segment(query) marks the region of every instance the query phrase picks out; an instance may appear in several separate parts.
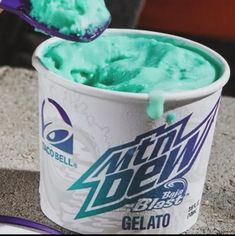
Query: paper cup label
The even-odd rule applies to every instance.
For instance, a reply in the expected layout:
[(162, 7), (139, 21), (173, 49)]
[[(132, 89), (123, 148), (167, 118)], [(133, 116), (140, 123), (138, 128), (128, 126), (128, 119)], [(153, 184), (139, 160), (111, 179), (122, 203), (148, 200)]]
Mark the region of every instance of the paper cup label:
[[(146, 105), (122, 103), (91, 97), (71, 91), (43, 78), (40, 82), (40, 109), (41, 175), (40, 188), (42, 209), (47, 216), (58, 224), (71, 230), (82, 233), (100, 233), (104, 234), (117, 233), (129, 234), (136, 233), (154, 234), (173, 233), (181, 233), (191, 227), (196, 222), (199, 212), (203, 190), (219, 104), (221, 91), (198, 101), (185, 105), (173, 104), (171, 109), (158, 121), (149, 120), (145, 111)], [(167, 123), (168, 114), (174, 115), (175, 119)]]

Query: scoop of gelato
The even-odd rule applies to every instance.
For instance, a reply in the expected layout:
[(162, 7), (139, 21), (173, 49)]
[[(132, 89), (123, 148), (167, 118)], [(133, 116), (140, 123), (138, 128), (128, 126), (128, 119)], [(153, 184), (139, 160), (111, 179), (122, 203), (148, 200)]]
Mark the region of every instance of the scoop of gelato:
[(104, 0), (97, 0), (93, 1), (89, 0), (31, 0), (31, 9), (30, 16), (37, 20), (38, 22), (46, 24), (50, 28), (54, 28), (59, 29), (59, 32), (66, 35), (75, 35), (81, 37), (87, 34), (92, 35), (96, 33), (98, 28), (104, 27), (110, 20), (110, 14), (105, 5)]

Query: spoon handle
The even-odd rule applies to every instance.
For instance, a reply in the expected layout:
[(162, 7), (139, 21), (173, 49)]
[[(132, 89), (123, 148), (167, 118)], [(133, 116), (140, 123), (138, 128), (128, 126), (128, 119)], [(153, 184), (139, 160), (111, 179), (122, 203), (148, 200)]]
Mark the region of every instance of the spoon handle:
[(17, 13), (24, 4), (25, 1), (21, 0), (0, 0), (0, 8), (1, 8), (14, 13)]

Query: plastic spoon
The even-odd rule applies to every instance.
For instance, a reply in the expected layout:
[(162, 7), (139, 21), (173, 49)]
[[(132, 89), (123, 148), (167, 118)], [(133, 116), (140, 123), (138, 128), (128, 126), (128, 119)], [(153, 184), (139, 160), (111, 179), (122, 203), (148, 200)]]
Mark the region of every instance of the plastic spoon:
[[(72, 35), (66, 35), (59, 32), (59, 29), (51, 27), (50, 28), (45, 24), (39, 22), (32, 18), (29, 13), (30, 13), (31, 5), (29, 1), (30, 0), (0, 0), (0, 8), (4, 9), (13, 13), (17, 15), (35, 28), (39, 30), (44, 32), (49, 35), (61, 38), (68, 40), (80, 42), (88, 42), (93, 40), (100, 36), (108, 27), (111, 21), (111, 18), (103, 25), (97, 28), (98, 29), (94, 32), (96, 33), (91, 34), (87, 32), (86, 34), (82, 36)], [(41, 1), (43, 0), (38, 0)]]

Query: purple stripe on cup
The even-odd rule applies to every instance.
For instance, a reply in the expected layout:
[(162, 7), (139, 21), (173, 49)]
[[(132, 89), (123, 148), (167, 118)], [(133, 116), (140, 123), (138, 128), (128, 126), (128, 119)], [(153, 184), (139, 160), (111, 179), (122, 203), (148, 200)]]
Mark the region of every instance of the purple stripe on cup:
[(30, 229), (35, 229), (43, 232), (44, 233), (55, 235), (62, 235), (62, 232), (60, 232), (47, 226), (31, 221), (24, 219), (21, 218), (8, 216), (4, 216), (0, 215), (0, 223), (10, 224), (12, 225), (16, 225), (26, 227)]

